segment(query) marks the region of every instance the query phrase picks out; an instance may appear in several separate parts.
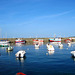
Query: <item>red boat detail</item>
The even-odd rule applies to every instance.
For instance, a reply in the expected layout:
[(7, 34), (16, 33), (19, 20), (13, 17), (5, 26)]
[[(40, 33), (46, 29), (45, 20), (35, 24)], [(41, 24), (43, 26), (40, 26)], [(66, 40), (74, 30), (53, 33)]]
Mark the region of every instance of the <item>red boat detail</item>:
[(15, 75), (27, 75), (21, 72), (20, 72)]

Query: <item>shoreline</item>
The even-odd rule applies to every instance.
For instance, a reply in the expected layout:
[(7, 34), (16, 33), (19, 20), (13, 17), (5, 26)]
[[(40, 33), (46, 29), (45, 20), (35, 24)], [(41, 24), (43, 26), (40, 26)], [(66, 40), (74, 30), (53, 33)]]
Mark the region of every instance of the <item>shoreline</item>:
[[(15, 43), (15, 40), (18, 38), (0, 38), (0, 40), (7, 40), (11, 42), (9, 43)], [(35, 38), (19, 38), (26, 41), (27, 43), (32, 42), (33, 42), (33, 39), (37, 39)], [(49, 38), (37, 38), (38, 39), (43, 39), (45, 43), (46, 42), (49, 42)], [(69, 38), (70, 37), (66, 38), (68, 37), (64, 38), (61, 38), (61, 42), (64, 42), (64, 40)], [(75, 39), (72, 39), (72, 42), (75, 42)]]

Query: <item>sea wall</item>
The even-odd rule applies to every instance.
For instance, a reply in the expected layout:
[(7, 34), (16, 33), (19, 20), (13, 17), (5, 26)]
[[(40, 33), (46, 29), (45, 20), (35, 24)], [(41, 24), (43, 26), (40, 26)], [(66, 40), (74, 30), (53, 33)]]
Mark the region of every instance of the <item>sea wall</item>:
[[(18, 38), (0, 38), (0, 40), (7, 40), (11, 42), (11, 43), (15, 43), (15, 40)], [(26, 40), (27, 43), (32, 42), (33, 42), (33, 39), (37, 39), (35, 38), (21, 38), (19, 39)], [(46, 42), (49, 42), (49, 38), (37, 38), (38, 39), (43, 39), (45, 43)], [(67, 38), (61, 38), (61, 42), (64, 42), (65, 39), (69, 39)], [(75, 42), (75, 39), (72, 39), (72, 42)]]

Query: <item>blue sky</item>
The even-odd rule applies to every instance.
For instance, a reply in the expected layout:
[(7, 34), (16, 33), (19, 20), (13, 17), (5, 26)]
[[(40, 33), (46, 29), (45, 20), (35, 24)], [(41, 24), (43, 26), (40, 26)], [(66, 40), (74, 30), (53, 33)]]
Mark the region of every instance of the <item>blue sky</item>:
[(58, 37), (64, 37), (75, 36), (75, 0), (0, 0), (0, 37), (4, 37), (4, 38), (6, 37), (11, 38), (15, 37), (14, 38), (18, 37), (19, 39), (19, 37), (23, 38), (36, 37), (53, 37), (55, 35)]

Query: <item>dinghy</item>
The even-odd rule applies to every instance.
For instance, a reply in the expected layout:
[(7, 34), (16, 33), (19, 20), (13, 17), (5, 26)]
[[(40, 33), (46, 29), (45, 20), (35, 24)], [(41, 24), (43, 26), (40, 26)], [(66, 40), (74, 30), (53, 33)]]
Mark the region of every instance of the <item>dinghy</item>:
[(15, 55), (15, 56), (19, 58), (23, 58), (24, 57), (26, 52), (23, 50), (18, 51)]

